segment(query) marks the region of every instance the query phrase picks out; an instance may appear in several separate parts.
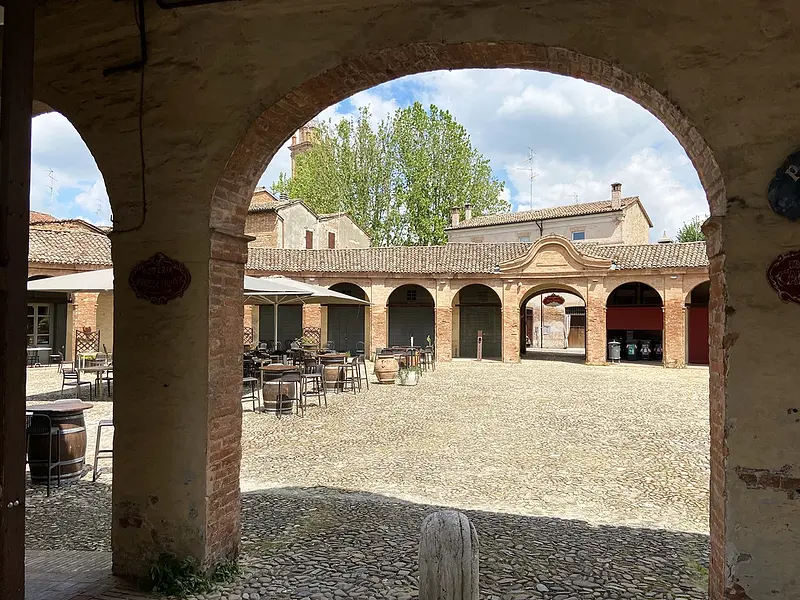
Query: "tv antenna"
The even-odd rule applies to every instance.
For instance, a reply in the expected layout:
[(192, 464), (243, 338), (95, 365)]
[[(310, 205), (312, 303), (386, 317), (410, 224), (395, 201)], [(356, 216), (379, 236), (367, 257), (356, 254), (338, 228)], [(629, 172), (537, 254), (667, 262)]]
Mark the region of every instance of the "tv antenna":
[(531, 147), (528, 147), (529, 152), (526, 161), (529, 165), (530, 198), (530, 209), (533, 210), (534, 208), (533, 185), (538, 173), (534, 171), (534, 168), (536, 153)]
[(49, 177), (50, 183), (49, 187), (50, 193), (50, 203), (52, 206), (54, 195), (54, 190), (57, 180), (54, 176), (54, 172), (51, 167), (49, 170)]
[(579, 196), (578, 193), (574, 193), (573, 196), (573, 197), (575, 204), (578, 204), (578, 200)]

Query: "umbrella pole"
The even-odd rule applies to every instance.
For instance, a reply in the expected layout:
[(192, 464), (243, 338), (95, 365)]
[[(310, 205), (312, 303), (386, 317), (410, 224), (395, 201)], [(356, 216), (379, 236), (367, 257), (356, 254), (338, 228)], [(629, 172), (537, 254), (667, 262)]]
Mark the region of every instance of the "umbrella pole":
[(275, 346), (277, 349), (278, 337), (278, 308), (279, 304), (276, 302), (274, 306), (274, 336)]

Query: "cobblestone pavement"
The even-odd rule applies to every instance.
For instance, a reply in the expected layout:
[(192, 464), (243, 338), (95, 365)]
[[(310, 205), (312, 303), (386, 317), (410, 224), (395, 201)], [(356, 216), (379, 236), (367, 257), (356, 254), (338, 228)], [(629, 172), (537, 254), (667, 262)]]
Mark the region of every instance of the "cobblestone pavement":
[[(559, 361), (531, 361), (518, 365), (460, 362), (441, 366), (414, 388), (372, 386), (370, 392), (329, 396), (329, 409), (311, 408), (305, 417), (276, 418), (245, 410), (243, 447), (243, 578), (212, 596), (238, 600), (269, 598), (408, 598), (416, 596), (416, 557), (420, 521), (439, 505), (460, 508), (473, 520), (481, 540), (481, 588), (483, 597), (510, 600), (525, 598), (651, 598), (662, 599), (705, 598), (703, 578), (707, 563), (708, 449), (707, 372), (701, 369), (673, 370), (633, 367), (592, 368)], [(28, 494), (28, 549), (108, 550), (110, 545), (110, 475), (103, 475), (97, 484), (88, 480), (60, 489), (48, 500), (39, 489)], [(45, 369), (30, 371), (29, 394), (47, 391)], [(107, 401), (87, 412), (90, 436), (97, 419), (111, 414)]]

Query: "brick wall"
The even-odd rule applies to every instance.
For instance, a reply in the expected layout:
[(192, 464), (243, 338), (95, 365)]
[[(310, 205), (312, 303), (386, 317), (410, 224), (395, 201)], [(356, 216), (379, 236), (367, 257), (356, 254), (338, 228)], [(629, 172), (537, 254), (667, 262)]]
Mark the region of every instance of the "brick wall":
[(209, 332), (213, 332), (209, 339), (208, 389), (209, 419), (207, 434), (208, 462), (207, 470), (206, 545), (205, 564), (211, 565), (238, 555), (241, 527), (239, 481), (241, 457), (241, 405), (240, 398), (242, 363), (242, 337), (240, 325), (243, 321), (242, 286), (247, 250), (247, 239), (214, 232), (211, 242), (211, 256), (209, 262), (209, 307), (208, 322)]
[(257, 238), (248, 244), (254, 247), (280, 247), (280, 222), (276, 212), (256, 212), (252, 213), (248, 213), (245, 225), (245, 234)]

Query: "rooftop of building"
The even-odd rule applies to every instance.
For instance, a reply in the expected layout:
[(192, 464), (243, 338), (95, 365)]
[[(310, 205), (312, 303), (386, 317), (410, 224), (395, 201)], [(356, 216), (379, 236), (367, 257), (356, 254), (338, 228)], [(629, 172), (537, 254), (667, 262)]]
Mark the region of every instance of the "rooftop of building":
[[(411, 273), (492, 273), (499, 264), (522, 257), (529, 251), (531, 243), (450, 243), (439, 246), (411, 246), (308, 250), (298, 249), (250, 248), (247, 268), (254, 271), (284, 272)], [(605, 246), (590, 242), (576, 242), (576, 249), (587, 256), (610, 259), (618, 269), (708, 268), (705, 242), (636, 245)], [(30, 228), (29, 261), (34, 263), (111, 265), (111, 244), (107, 235), (89, 230)]]
[(455, 230), (502, 225), (584, 216), (622, 211), (635, 204), (639, 204), (651, 227), (652, 223), (638, 196), (620, 198), (619, 208), (615, 208), (611, 199), (599, 201), (556, 206), (532, 210), (476, 216), (462, 221), (455, 225), (448, 227), (447, 230)]
[[(377, 272), (394, 273), (455, 273), (462, 274), (493, 273), (498, 265), (524, 256), (530, 249), (531, 243), (450, 243), (441, 246), (407, 247), (380, 247), (332, 250), (305, 250), (262, 248), (250, 248), (247, 268), (255, 271), (369, 273)], [(588, 256), (610, 259), (618, 269), (704, 268), (708, 266), (705, 241), (680, 244), (653, 244), (633, 246), (602, 246), (592, 243), (575, 243), (576, 249)]]

